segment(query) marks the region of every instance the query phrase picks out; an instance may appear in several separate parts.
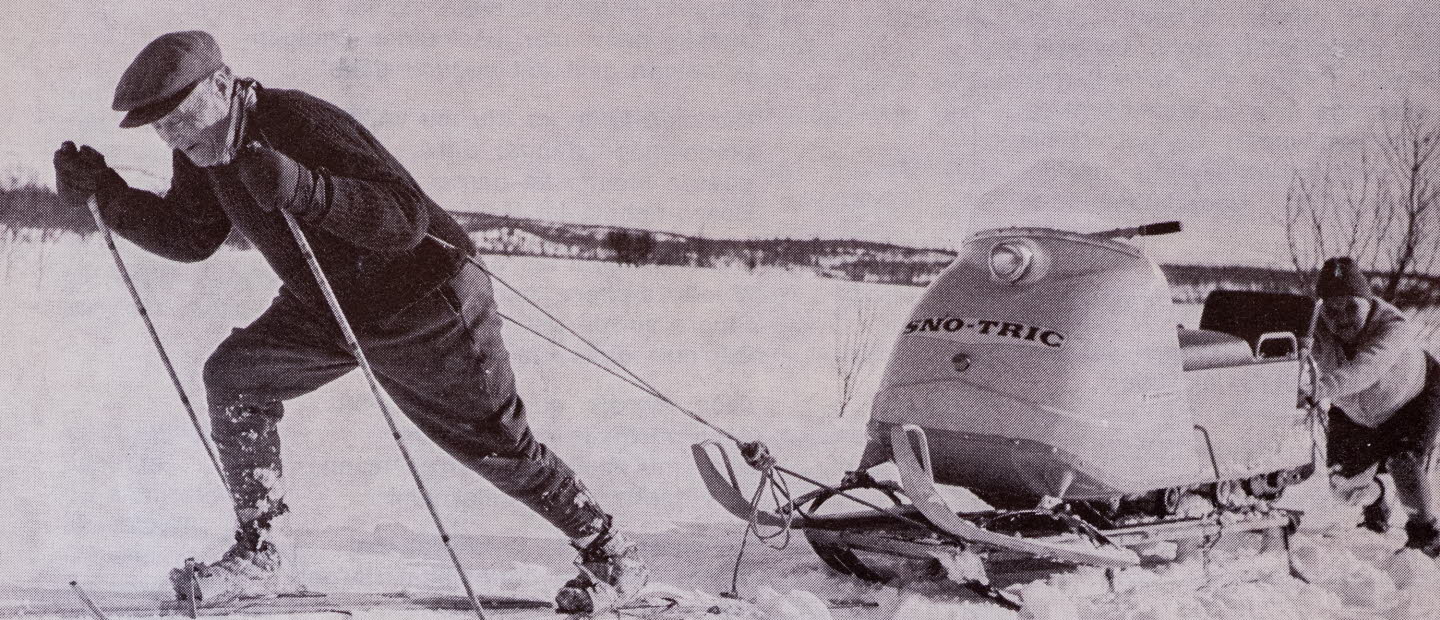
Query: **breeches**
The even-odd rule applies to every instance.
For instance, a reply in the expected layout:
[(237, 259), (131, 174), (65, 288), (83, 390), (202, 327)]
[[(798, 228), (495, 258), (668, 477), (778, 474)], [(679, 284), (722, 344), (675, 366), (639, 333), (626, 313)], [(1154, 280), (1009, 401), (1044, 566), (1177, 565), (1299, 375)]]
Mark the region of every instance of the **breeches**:
[[(569, 466), (533, 436), (526, 420), (525, 406), (516, 391), (488, 275), (468, 263), (452, 279), (391, 318), (354, 328), (360, 345), (379, 382), (403, 413), (435, 443), (507, 494), (526, 504), (572, 538), (593, 534), (606, 518)], [(284, 291), (250, 326), (235, 330), (218, 347), (203, 368), (213, 434), (230, 490), (243, 521), (282, 513), (280, 440), (277, 427), (284, 414), (283, 402), (313, 391), (354, 369), (358, 365), (331, 314), (307, 307)]]
[(1379, 462), (1381, 471), (1390, 471), (1395, 481), (1399, 498), (1408, 510), (1426, 520), (1433, 520), (1440, 516), (1440, 449), (1436, 449), (1440, 428), (1440, 364), (1427, 354), (1426, 386), (1421, 393), (1401, 407), (1389, 420), (1374, 428), (1357, 424), (1337, 408), (1331, 410), (1328, 438), (1329, 464), (1339, 466), (1341, 475), (1353, 476)]

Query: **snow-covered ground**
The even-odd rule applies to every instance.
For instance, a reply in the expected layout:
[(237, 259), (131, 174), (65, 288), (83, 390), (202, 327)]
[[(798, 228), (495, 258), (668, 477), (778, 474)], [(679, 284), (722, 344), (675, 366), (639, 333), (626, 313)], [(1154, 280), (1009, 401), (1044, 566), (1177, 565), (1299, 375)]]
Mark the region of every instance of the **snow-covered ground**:
[[(74, 578), (98, 593), (163, 590), (166, 570), (188, 555), (204, 559), (227, 548), (231, 516), (219, 485), (102, 244), (69, 240), (47, 246), (21, 245), (0, 250), (0, 506), (0, 603), (42, 600)], [(920, 289), (826, 280), (798, 273), (640, 267), (550, 259), (490, 257), (491, 267), (681, 403), (741, 436), (764, 438), (784, 464), (833, 481), (858, 458), (868, 399), (898, 326)], [(1310, 583), (1291, 578), (1276, 555), (1254, 557), (1247, 545), (1216, 549), (1207, 560), (1122, 572), (1111, 586), (1099, 572), (1082, 570), (1016, 586), (1027, 602), (1022, 618), (1440, 618), (1440, 574), (1431, 560), (1413, 553), (1392, 554), (1401, 541), (1349, 529), (1354, 512), (1334, 508), (1324, 487), (1306, 484), (1289, 498), (1308, 513), (1294, 556)], [(684, 590), (726, 591), (743, 527), (713, 504), (694, 473), (689, 444), (716, 436), (670, 408), (512, 326), (507, 332), (517, 376), (538, 434), (572, 463), (610, 510), (643, 541), (659, 582)], [(419, 499), (361, 378), (356, 373), (292, 404), (283, 423), (293, 567), (308, 587), (335, 591), (460, 590)], [(569, 547), (537, 519), (444, 455), (407, 424), (403, 429), (464, 559), (485, 592), (547, 598), (571, 573)], [(277, 283), (256, 253), (227, 250), (193, 266), (167, 262), (121, 246), (190, 397), (204, 410), (199, 368), (215, 343), (264, 309)], [(821, 599), (866, 598), (880, 607), (832, 612), (835, 618), (1015, 618), (1017, 614), (969, 597), (957, 587), (931, 583), (885, 589), (832, 575), (799, 540), (781, 552), (749, 544), (738, 585), (758, 603), (744, 613), (757, 617), (829, 618)], [(858, 313), (873, 317), (877, 341), (851, 414), (838, 419), (834, 348)], [(540, 328), (544, 321), (509, 294), (500, 295), (503, 310)]]

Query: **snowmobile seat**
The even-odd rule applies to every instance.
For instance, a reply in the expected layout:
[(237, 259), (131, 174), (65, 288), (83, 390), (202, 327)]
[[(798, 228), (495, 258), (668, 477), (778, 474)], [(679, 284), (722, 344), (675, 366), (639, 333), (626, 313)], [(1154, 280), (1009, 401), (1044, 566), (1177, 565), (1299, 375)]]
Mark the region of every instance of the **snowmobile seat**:
[(1292, 356), (1298, 353), (1298, 344), (1311, 336), (1318, 306), (1315, 300), (1308, 296), (1284, 293), (1230, 290), (1219, 289), (1212, 292), (1207, 298), (1203, 308), (1199, 326), (1201, 330), (1221, 332), (1238, 337), (1246, 341), (1256, 357), (1267, 359)]
[(1184, 371), (1203, 370), (1213, 368), (1238, 366), (1254, 363), (1257, 359), (1248, 342), (1237, 336), (1221, 332), (1201, 329), (1197, 330), (1180, 328), (1178, 334)]

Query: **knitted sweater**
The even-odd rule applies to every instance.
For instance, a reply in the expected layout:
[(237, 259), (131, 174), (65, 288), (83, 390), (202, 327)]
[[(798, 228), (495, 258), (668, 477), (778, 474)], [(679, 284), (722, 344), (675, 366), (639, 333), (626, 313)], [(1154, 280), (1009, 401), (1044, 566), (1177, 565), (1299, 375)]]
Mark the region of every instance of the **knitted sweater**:
[[(362, 325), (390, 317), (452, 277), (465, 259), (424, 238), (428, 232), (472, 254), (475, 247), (459, 225), (419, 188), (416, 182), (367, 129), (340, 108), (298, 90), (260, 90), (248, 120), (251, 136), (263, 135), (271, 147), (296, 161), (314, 181), (314, 192), (297, 199), (310, 201), (301, 224), (349, 320)], [(99, 193), (104, 221), (117, 233), (153, 253), (178, 261), (199, 261), (213, 254), (234, 228), (260, 252), (282, 281), (281, 295), (293, 295), (322, 316), (329, 317), (327, 304), (281, 212), (272, 206), (262, 209), (239, 179), (236, 162), (209, 168), (197, 168), (183, 153), (175, 151), (171, 189), (163, 196), (130, 187), (117, 177)]]

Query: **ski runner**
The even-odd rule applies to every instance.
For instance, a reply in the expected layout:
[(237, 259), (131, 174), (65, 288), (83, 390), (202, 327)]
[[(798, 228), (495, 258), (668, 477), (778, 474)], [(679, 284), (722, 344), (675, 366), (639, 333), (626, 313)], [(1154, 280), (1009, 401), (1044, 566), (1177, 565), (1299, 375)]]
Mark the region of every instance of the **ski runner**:
[(1331, 481), (1341, 498), (1355, 505), (1365, 505), (1363, 526), (1382, 533), (1388, 529), (1389, 511), (1383, 485), (1376, 476), (1387, 469), (1394, 479), (1398, 498), (1409, 514), (1406, 527), (1407, 547), (1416, 548), (1433, 557), (1440, 553), (1440, 535), (1436, 528), (1437, 508), (1437, 433), (1440, 429), (1440, 364), (1420, 346), (1413, 325), (1399, 309), (1374, 295), (1362, 270), (1348, 256), (1327, 259), (1317, 278), (1316, 294), (1323, 306), (1313, 351), (1320, 373), (1320, 399), (1331, 401), (1328, 452), (1335, 472)]
[[(561, 611), (590, 611), (598, 578), (622, 601), (639, 593), (649, 574), (633, 542), (621, 533), (575, 474), (555, 453), (534, 438), (515, 387), (489, 277), (465, 257), (424, 239), (429, 232), (473, 256), (476, 248), (458, 224), (422, 191), (410, 175), (363, 125), (336, 106), (297, 90), (262, 89), (254, 80), (233, 78), (212, 35), (198, 30), (164, 34), (146, 46), (123, 74), (114, 93), (113, 109), (126, 112), (120, 127), (151, 125), (173, 152), (171, 189), (162, 196), (130, 187), (94, 148), (64, 142), (54, 155), (58, 187), (67, 198), (81, 202), (94, 194), (106, 225), (144, 249), (170, 259), (188, 262), (208, 258), (235, 229), (261, 253), (283, 282), (276, 299), (251, 325), (233, 331), (208, 358), (203, 373), (214, 439), (239, 520), (234, 545), (216, 561), (198, 567), (201, 596), (209, 605), (244, 595), (271, 594), (286, 584), (272, 530), (286, 510), (278, 428), (287, 401), (318, 389), (358, 366), (279, 209), (299, 220), (384, 388), (409, 418), (445, 451), (561, 530), (579, 552), (580, 574), (560, 588), (556, 601)], [(179, 598), (190, 596), (189, 574), (179, 567), (170, 574)]]

